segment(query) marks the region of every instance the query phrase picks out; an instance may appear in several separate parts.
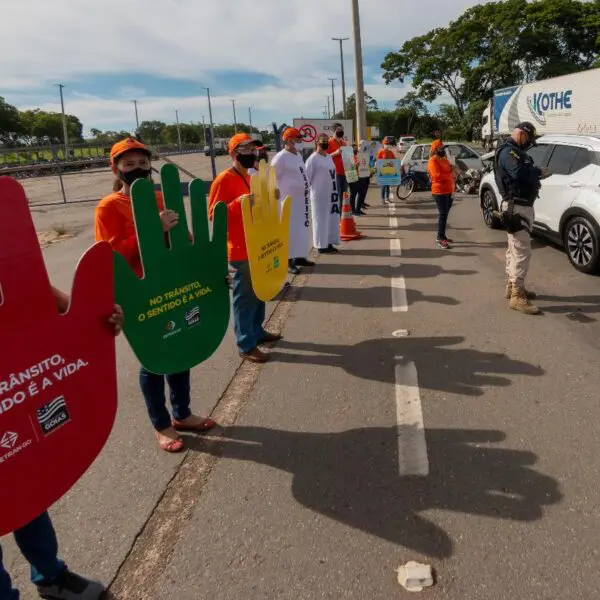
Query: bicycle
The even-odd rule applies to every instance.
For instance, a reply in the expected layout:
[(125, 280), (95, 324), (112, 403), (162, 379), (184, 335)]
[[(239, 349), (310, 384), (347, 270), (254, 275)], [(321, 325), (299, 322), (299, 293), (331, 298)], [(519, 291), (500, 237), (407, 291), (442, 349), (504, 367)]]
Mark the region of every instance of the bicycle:
[(420, 171), (416, 171), (411, 168), (410, 167), (402, 178), (400, 183), (396, 189), (396, 195), (398, 199), (405, 200), (415, 191), (431, 191), (431, 181), (427, 172)]

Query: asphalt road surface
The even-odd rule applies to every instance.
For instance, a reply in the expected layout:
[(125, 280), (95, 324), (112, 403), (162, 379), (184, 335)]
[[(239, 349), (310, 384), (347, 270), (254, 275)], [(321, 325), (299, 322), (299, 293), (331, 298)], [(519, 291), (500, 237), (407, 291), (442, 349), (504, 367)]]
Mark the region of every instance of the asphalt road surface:
[[(398, 586), (396, 568), (413, 559), (433, 566), (437, 583), (422, 595), (434, 599), (496, 600), (587, 599), (597, 597), (600, 581), (598, 566), (600, 457), (598, 385), (600, 293), (598, 279), (576, 273), (561, 250), (536, 240), (529, 285), (540, 294), (541, 317), (530, 317), (509, 310), (504, 296), (504, 234), (484, 228), (476, 197), (458, 197), (449, 220), (454, 246), (449, 252), (434, 248), (436, 209), (429, 195), (417, 195), (391, 209), (378, 207), (378, 189), (371, 190), (369, 215), (356, 221), (366, 238), (343, 245), (340, 255), (320, 257), (312, 272), (297, 277), (284, 298), (269, 305), (270, 329), (283, 331), (284, 340), (270, 350), (272, 360), (264, 366), (240, 364), (230, 332), (217, 353), (193, 372), (194, 406), (198, 413), (215, 415), (225, 427), (211, 437), (189, 439), (188, 453), (173, 457), (157, 450), (138, 390), (136, 363), (124, 339), (118, 340), (120, 408), (118, 420), (105, 451), (75, 488), (51, 510), (69, 566), (110, 583), (112, 599), (310, 600), (315, 599), (384, 600), (415, 597)], [(91, 229), (84, 227), (78, 236), (46, 249), (50, 275), (62, 286), (68, 285), (76, 258), (91, 240)], [(3, 539), (6, 563), (28, 599), (34, 598), (24, 563), (10, 539)]]

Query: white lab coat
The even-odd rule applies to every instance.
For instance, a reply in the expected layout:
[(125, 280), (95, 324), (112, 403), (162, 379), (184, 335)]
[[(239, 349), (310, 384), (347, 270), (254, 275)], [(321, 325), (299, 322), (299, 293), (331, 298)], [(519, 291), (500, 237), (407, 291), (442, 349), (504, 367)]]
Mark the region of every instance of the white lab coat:
[(313, 220), (313, 245), (319, 249), (324, 249), (331, 245), (338, 245), (340, 241), (340, 226), (339, 197), (337, 187), (335, 163), (329, 154), (323, 156), (315, 151), (309, 158), (306, 164), (306, 171), (310, 186), (310, 196)]
[(289, 258), (308, 258), (311, 247), (311, 218), (309, 188), (308, 179), (306, 175), (304, 163), (300, 154), (294, 154), (285, 149), (276, 154), (270, 165), (275, 169), (277, 180), (277, 186), (280, 191), (280, 203), (289, 195), (291, 202), (290, 231), (289, 250)]

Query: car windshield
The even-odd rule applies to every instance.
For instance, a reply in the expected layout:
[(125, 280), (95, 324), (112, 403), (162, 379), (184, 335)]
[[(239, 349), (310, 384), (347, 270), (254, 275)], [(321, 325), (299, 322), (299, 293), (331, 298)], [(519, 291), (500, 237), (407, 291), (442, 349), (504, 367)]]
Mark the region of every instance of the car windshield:
[(416, 138), (412, 137), (405, 137), (401, 138), (401, 141), (406, 142), (412, 142), (416, 140)]

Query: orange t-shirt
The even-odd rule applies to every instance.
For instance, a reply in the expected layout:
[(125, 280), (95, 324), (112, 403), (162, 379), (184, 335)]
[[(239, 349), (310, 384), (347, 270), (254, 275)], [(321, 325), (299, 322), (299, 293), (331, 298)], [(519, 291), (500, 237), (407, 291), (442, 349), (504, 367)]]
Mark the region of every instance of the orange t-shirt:
[(239, 197), (250, 193), (250, 177), (230, 168), (218, 175), (212, 183), (209, 196), (209, 217), (212, 221), (214, 208), (217, 202), (224, 202), (227, 206), (227, 235), (228, 257), (229, 261), (247, 261), (248, 257), (244, 232), (241, 203), (237, 201)]
[(437, 139), (432, 142), (432, 143), (430, 147), (430, 156), (432, 156), (436, 153), (437, 149), (443, 146), (443, 142), (441, 139)]
[(433, 194), (452, 194), (455, 186), (453, 172), (453, 168), (447, 157), (432, 156), (428, 162), (427, 170), (431, 178)]
[(396, 157), (393, 151), (388, 149), (381, 148), (378, 152), (376, 158), (377, 160), (384, 159), (395, 159)]
[[(334, 136), (329, 138), (327, 153), (331, 154), (335, 152), (342, 147), (347, 145), (344, 140), (340, 140)], [(345, 175), (345, 171), (341, 155), (336, 155), (338, 156), (332, 157), (335, 165), (337, 175)]]
[[(137, 275), (141, 277), (143, 273), (132, 208), (131, 197), (117, 191), (103, 198), (97, 206), (95, 212), (95, 241), (108, 241), (113, 249), (124, 257)], [(164, 204), (162, 192), (155, 192), (157, 206), (160, 211), (164, 210)]]

